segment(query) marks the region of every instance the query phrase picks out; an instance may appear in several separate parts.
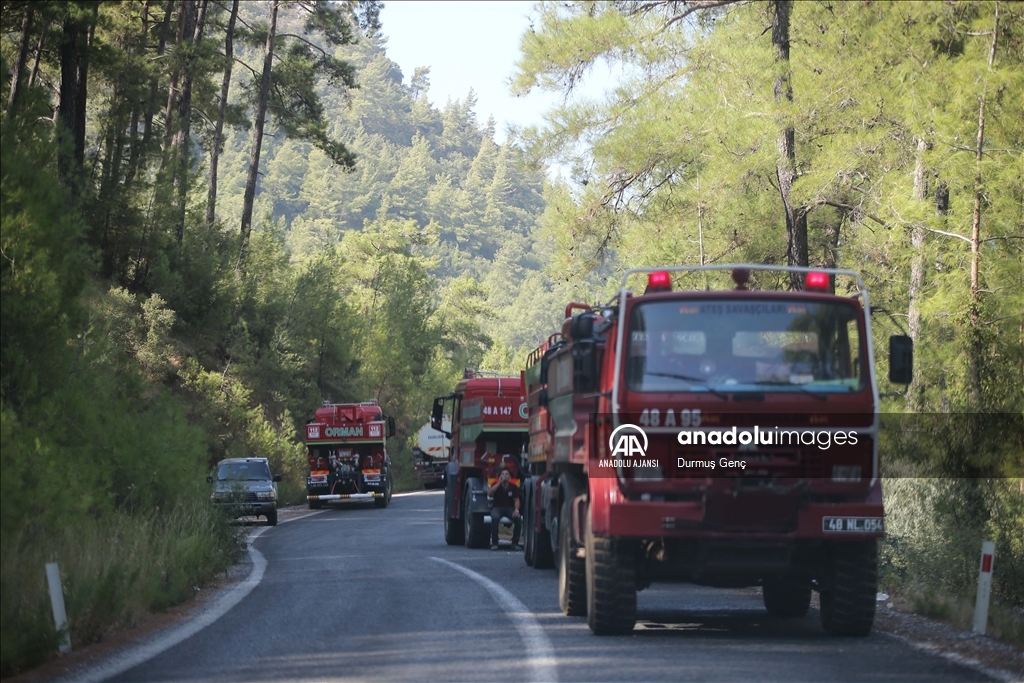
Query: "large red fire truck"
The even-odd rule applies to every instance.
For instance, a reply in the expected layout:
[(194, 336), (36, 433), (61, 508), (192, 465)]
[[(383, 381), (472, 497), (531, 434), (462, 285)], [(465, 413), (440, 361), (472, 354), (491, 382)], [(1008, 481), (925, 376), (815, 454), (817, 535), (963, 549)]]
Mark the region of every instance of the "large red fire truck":
[(310, 509), (319, 509), (323, 504), (346, 500), (372, 500), (377, 507), (387, 507), (391, 499), (392, 483), (391, 464), (386, 447), (387, 438), (395, 434), (394, 419), (385, 415), (375, 400), (361, 403), (333, 404), (325, 401), (305, 427), (305, 434), (309, 471), (307, 479), (307, 500)]
[[(569, 303), (564, 326), (531, 355), (525, 376), (530, 422), (529, 466), (533, 476), (525, 482), (526, 563), (536, 567), (558, 566), (560, 608), (568, 615), (586, 615), (595, 634), (624, 633), (635, 627), (637, 591), (659, 580), (685, 580), (718, 587), (762, 586), (765, 608), (773, 616), (802, 616), (808, 612), (812, 590), (819, 591), (821, 621), (827, 634), (864, 636), (873, 625), (877, 582), (877, 540), (885, 534), (877, 440), (879, 395), (875, 377), (868, 292), (857, 272), (748, 265), (633, 269), (624, 276), (620, 294), (603, 307)], [(890, 338), (890, 381), (908, 382), (913, 353), (909, 337)], [(794, 276), (805, 281), (802, 291), (767, 290), (772, 281), (787, 282)], [(626, 290), (631, 277), (647, 274), (646, 292), (637, 296)], [(714, 292), (706, 284), (724, 276), (730, 270), (736, 286)], [(675, 289), (672, 279), (699, 284), (700, 289)], [(846, 296), (835, 294), (837, 278), (849, 285)]]
[(464, 544), (472, 548), (485, 547), (489, 541), (491, 504), (485, 488), (494, 484), (502, 467), (509, 467), (513, 485), (522, 486), (522, 461), (528, 438), (527, 407), (521, 391), (521, 377), (487, 376), (468, 369), (452, 394), (435, 399), (431, 416), (431, 426), (442, 431), (444, 415), (451, 415), (451, 430), (443, 430), (450, 439), (449, 459), (446, 477), (444, 509), (444, 537), (449, 545)]

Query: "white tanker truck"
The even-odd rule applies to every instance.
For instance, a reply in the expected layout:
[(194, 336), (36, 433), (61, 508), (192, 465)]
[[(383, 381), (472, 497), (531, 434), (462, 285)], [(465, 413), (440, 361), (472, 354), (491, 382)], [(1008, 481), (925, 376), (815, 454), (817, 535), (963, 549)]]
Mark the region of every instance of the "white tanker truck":
[[(422, 482), (425, 489), (434, 489), (443, 488), (445, 484), (445, 475), (449, 454), (450, 442), (441, 431), (432, 428), (429, 422), (419, 430), (417, 437), (417, 445), (413, 448), (414, 468), (418, 480)], [(441, 427), (446, 431), (450, 431), (450, 419), (445, 418)]]

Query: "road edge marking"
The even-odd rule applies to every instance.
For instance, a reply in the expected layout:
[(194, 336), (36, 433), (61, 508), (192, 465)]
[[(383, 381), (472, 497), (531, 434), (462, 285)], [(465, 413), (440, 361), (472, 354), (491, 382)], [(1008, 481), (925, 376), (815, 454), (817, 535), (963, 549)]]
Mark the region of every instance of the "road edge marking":
[(89, 667), (82, 671), (73, 673), (59, 680), (80, 683), (98, 683), (119, 675), (155, 657), (199, 632), (213, 623), (244, 599), (261, 581), (267, 566), (267, 560), (253, 545), (254, 540), (271, 527), (262, 527), (250, 534), (247, 540), (248, 552), (254, 566), (247, 578), (234, 586), (195, 616), (189, 617), (187, 622), (178, 625), (149, 641), (128, 648), (120, 653), (112, 655), (101, 664)]
[(553, 645), (540, 624), (526, 606), (505, 588), (492, 580), (472, 570), (454, 562), (440, 558), (431, 556), (428, 558), (458, 571), (477, 582), (487, 590), (513, 623), (525, 645), (531, 674), (528, 680), (540, 683), (557, 683), (557, 671)]
[(1008, 670), (987, 667), (983, 663), (968, 656), (943, 650), (938, 646), (927, 642), (914, 640), (904, 635), (877, 629), (879, 634), (898, 640), (916, 650), (930, 655), (939, 657), (965, 668), (984, 674), (997, 681), (1001, 681), (1005, 683), (1019, 683), (1022, 679), (1018, 678), (1018, 674)]
[(445, 491), (441, 490), (420, 490), (418, 491), (404, 492), (392, 494), (392, 498), (403, 497), (407, 497), (425, 495), (443, 495)]

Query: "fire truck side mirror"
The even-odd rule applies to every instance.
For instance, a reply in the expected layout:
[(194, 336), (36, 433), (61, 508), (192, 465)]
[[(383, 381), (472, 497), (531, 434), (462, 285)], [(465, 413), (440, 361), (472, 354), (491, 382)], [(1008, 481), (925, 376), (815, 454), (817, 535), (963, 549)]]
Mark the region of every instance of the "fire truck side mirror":
[(387, 417), (387, 437), (394, 437), (396, 433), (396, 426), (394, 417)]
[(903, 335), (891, 335), (889, 342), (889, 378), (890, 382), (900, 384), (908, 384), (912, 381), (913, 373), (913, 341), (911, 337)]
[(431, 428), (440, 431), (442, 426), (443, 412), (443, 398), (435, 398), (433, 404), (430, 420)]

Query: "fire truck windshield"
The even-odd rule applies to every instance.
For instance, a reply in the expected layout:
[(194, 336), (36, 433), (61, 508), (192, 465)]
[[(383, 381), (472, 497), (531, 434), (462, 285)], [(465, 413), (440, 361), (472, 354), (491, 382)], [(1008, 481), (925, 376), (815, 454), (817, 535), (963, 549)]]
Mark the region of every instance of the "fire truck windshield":
[(802, 391), (846, 393), (864, 389), (859, 316), (855, 305), (840, 302), (822, 303), (803, 300), (760, 298), (756, 300), (731, 299), (654, 301), (638, 303), (632, 310), (627, 338), (626, 384), (631, 391), (650, 392), (755, 391)]

